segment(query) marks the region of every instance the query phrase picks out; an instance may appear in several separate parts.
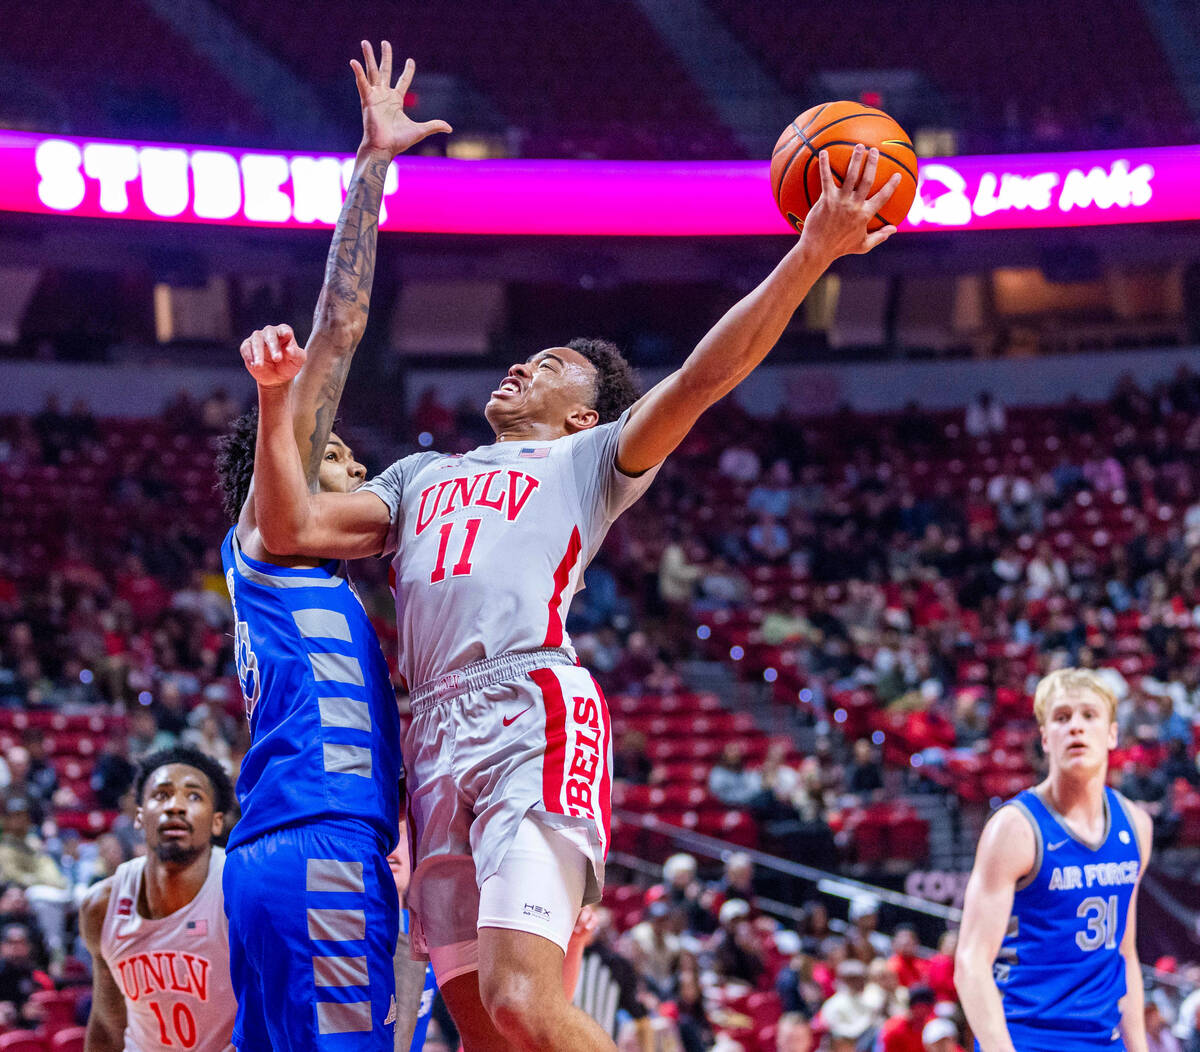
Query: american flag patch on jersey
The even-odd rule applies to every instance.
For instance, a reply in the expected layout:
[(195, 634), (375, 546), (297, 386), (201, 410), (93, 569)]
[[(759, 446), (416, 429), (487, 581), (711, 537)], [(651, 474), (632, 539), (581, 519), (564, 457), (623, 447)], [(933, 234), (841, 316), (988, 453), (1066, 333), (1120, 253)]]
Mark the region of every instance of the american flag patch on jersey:
[(549, 455), (550, 449), (549, 445), (544, 447), (523, 447), (518, 454), (519, 458), (536, 459), (544, 458)]
[(188, 921), (185, 927), (185, 931), (189, 934), (199, 936), (207, 936), (208, 932), (208, 927), (206, 919)]

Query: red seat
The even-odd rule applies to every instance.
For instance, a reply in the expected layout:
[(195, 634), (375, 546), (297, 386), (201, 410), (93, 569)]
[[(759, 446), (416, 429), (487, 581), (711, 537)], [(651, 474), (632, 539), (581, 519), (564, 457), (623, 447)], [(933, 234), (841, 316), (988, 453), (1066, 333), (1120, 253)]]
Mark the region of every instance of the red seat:
[(30, 1003), (36, 1007), (42, 1020), (41, 1031), (48, 1036), (52, 1036), (65, 1029), (75, 1025), (76, 998), (72, 993), (53, 990), (34, 992), (30, 998)]
[(51, 1052), (83, 1052), (85, 1041), (86, 1027), (73, 1026), (60, 1031), (53, 1036), (50, 1043)]
[(0, 1052), (47, 1052), (46, 1042), (31, 1031), (13, 1031), (0, 1036)]

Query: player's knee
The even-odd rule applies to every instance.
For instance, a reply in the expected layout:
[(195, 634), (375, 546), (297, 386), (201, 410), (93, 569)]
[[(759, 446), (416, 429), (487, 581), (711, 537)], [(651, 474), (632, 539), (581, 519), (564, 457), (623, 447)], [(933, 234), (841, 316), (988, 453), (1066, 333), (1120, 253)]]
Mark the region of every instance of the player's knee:
[(510, 969), (484, 978), (481, 974), (481, 994), (484, 1005), (496, 1028), (504, 1037), (523, 1048), (549, 1047), (542, 1043), (549, 1039), (553, 1015), (549, 1009), (547, 991), (541, 989), (536, 976), (522, 970)]

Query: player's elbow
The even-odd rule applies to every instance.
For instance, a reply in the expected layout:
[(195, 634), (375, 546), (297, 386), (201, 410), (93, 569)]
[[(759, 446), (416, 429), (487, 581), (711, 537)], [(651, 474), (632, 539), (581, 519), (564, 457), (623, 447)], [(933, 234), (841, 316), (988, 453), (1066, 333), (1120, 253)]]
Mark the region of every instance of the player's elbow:
[(356, 303), (347, 305), (339, 302), (335, 304), (324, 304), (318, 311), (314, 321), (313, 335), (322, 338), (334, 353), (348, 354), (352, 353), (360, 341), (365, 330), (366, 317)]
[(258, 526), (262, 542), (269, 553), (278, 556), (294, 556), (304, 554), (305, 530), (299, 521), (288, 516), (268, 515), (264, 517), (261, 513), (261, 509), (255, 509), (258, 516)]
[(971, 988), (975, 982), (984, 978), (990, 978), (992, 973), (992, 961), (987, 959), (973, 947), (960, 945), (956, 953), (954, 961), (954, 982), (960, 991)]

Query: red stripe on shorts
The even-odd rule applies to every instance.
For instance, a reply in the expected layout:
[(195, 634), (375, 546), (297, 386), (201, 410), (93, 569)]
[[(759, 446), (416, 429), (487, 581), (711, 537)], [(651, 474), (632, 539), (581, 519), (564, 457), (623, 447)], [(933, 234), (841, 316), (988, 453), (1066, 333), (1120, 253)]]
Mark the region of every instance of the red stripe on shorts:
[(561, 610), (564, 593), (570, 581), (570, 576), (581, 550), (581, 539), (578, 527), (574, 527), (567, 550), (554, 575), (554, 591), (548, 605), (548, 625), (543, 647), (557, 647), (563, 645), (564, 631)]
[(546, 668), (530, 672), (530, 678), (542, 692), (545, 711), (546, 750), (543, 759), (543, 804), (547, 811), (558, 814), (565, 814), (562, 802), (567, 736), (565, 703), (561, 685), (553, 670)]
[(604, 857), (607, 857), (609, 847), (611, 827), (611, 772), (609, 758), (611, 739), (611, 724), (609, 711), (603, 691), (593, 676), (593, 680), (601, 713), (604, 734), (601, 749), (602, 774), (599, 789), (600, 818)]

